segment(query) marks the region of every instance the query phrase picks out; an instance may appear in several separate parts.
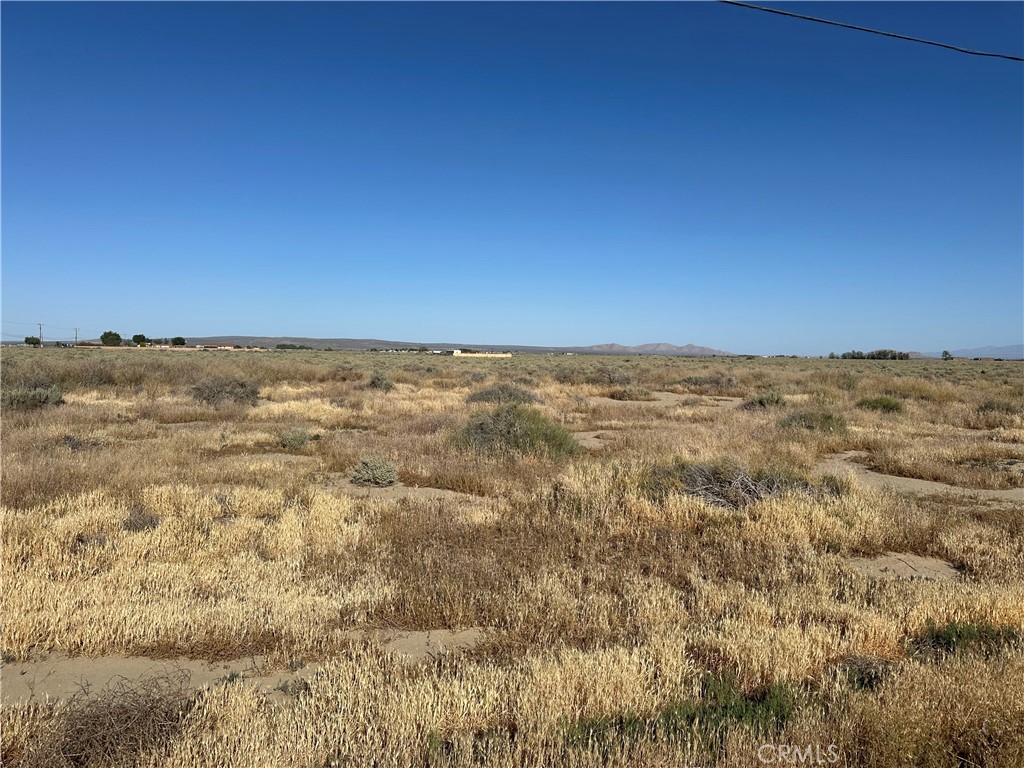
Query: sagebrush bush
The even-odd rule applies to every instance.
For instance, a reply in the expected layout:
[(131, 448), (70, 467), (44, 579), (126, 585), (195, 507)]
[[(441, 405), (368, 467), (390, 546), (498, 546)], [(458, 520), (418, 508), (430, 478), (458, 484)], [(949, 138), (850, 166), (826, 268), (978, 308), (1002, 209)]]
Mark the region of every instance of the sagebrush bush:
[(580, 446), (570, 433), (562, 426), (553, 422), (537, 410), (517, 403), (474, 415), (469, 421), (455, 436), (455, 444), (464, 449), (509, 456), (520, 455), (545, 455), (555, 458), (579, 453)]
[(376, 371), (372, 376), (367, 385), (368, 388), (388, 392), (395, 388), (395, 384), (383, 371)]
[(500, 404), (524, 404), (540, 402), (540, 398), (528, 390), (514, 384), (506, 383), (499, 383), (472, 393), (467, 398), (468, 403), (482, 402)]
[(210, 378), (199, 381), (190, 388), (190, 393), (196, 401), (216, 407), (227, 401), (248, 405), (256, 405), (260, 393), (259, 385), (255, 382), (238, 379), (218, 378)]
[(27, 387), (21, 386), (4, 389), (2, 395), (2, 409), (7, 410), (30, 410), (50, 405), (59, 405), (64, 403), (62, 389), (56, 385), (41, 387)]
[(303, 429), (295, 429), (284, 432), (281, 436), (281, 441), (282, 447), (291, 450), (300, 450), (310, 441), (311, 437), (309, 432)]
[(856, 407), (867, 410), (873, 410), (885, 413), (893, 413), (902, 412), (903, 408), (902, 402), (894, 398), (887, 396), (879, 396), (871, 398), (863, 398), (856, 403)]
[(397, 484), (398, 476), (395, 465), (384, 459), (376, 457), (362, 459), (353, 471), (351, 481), (355, 485), (382, 487), (387, 487)]
[(642, 387), (634, 386), (630, 386), (614, 390), (609, 393), (609, 398), (621, 401), (652, 401), (656, 399), (649, 390)]
[(844, 432), (847, 427), (846, 421), (841, 415), (825, 410), (805, 410), (790, 415), (780, 421), (779, 425), (784, 428), (799, 428), (827, 433)]
[(748, 400), (744, 403), (743, 408), (747, 410), (764, 409), (784, 406), (786, 402), (784, 396), (777, 392), (767, 392), (758, 395)]

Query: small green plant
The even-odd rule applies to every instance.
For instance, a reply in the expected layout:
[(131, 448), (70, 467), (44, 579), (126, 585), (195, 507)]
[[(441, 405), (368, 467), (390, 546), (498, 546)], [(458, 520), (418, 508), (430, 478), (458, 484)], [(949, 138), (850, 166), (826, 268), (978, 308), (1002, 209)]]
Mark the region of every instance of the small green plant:
[(281, 446), (289, 450), (301, 450), (312, 439), (309, 432), (303, 429), (293, 429), (285, 432), (281, 436)]
[(828, 433), (836, 433), (845, 432), (847, 426), (845, 420), (842, 416), (826, 410), (806, 410), (789, 415), (780, 421), (779, 425), (784, 428), (796, 428)]
[(957, 653), (978, 653), (987, 658), (994, 656), (1008, 646), (1018, 645), (1024, 640), (1024, 636), (1018, 629), (1008, 626), (996, 626), (987, 622), (960, 622), (954, 621), (939, 625), (929, 618), (924, 629), (910, 644), (911, 651), (917, 655), (929, 658), (940, 658)]
[(237, 379), (204, 379), (192, 386), (190, 392), (193, 398), (199, 402), (217, 407), (226, 401), (231, 401), (239, 404), (256, 405), (259, 394), (259, 387), (256, 383)]
[(518, 404), (500, 406), (496, 410), (475, 414), (455, 436), (455, 442), (460, 448), (505, 456), (544, 455), (555, 457), (574, 455), (580, 451), (580, 445), (565, 428), (553, 422), (537, 409)]
[(280, 681), (274, 689), (290, 696), (298, 696), (309, 691), (310, 687), (309, 683), (305, 680), (301, 678), (297, 678), (289, 680)]
[(777, 392), (767, 392), (758, 395), (745, 402), (743, 408), (747, 410), (764, 409), (778, 407), (783, 407), (786, 403), (784, 396)]
[(758, 735), (764, 735), (781, 729), (792, 717), (797, 708), (798, 692), (786, 684), (778, 684), (743, 695), (732, 678), (709, 675), (703, 681), (699, 699), (671, 703), (653, 716), (643, 717), (628, 711), (617, 714), (582, 718), (564, 724), (566, 745), (571, 748), (592, 749), (597, 746), (605, 755), (613, 748), (621, 748), (642, 739), (674, 743), (691, 742), (696, 736), (705, 748), (715, 748), (729, 729), (736, 727), (744, 728)]
[(367, 385), (368, 388), (388, 392), (394, 389), (395, 385), (383, 371), (376, 371), (372, 376)]
[(856, 690), (874, 690), (888, 677), (894, 667), (894, 663), (888, 659), (872, 656), (849, 656), (839, 664), (839, 668), (845, 677), (848, 684)]
[(856, 407), (867, 410), (873, 410), (884, 413), (895, 413), (902, 412), (903, 408), (903, 403), (895, 398), (887, 396), (879, 396), (871, 398), (863, 398), (856, 403)]
[(351, 482), (356, 485), (364, 486), (385, 487), (395, 485), (399, 479), (395, 465), (381, 458), (371, 457), (362, 459), (353, 472)]
[(508, 383), (499, 383), (472, 393), (467, 398), (467, 403), (478, 403), (482, 402), (500, 404), (526, 404), (540, 402), (539, 398), (531, 392), (517, 385)]
[(31, 387), (21, 386), (3, 390), (2, 397), (2, 409), (7, 410), (31, 410), (50, 405), (59, 405), (64, 403), (61, 387), (55, 385), (39, 387)]
[(647, 389), (637, 386), (628, 386), (623, 388), (615, 389), (608, 394), (611, 399), (622, 401), (652, 401), (656, 399), (654, 395)]

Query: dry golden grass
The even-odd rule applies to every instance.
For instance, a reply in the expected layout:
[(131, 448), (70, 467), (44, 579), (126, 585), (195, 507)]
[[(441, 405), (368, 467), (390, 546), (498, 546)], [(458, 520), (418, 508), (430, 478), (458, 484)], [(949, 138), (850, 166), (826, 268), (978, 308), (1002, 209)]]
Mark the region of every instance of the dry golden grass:
[[(51, 649), (87, 658), (113, 654), (220, 659), (265, 655), (271, 667), (299, 659), (323, 664), (291, 706), (276, 705), (248, 685), (225, 685), (194, 693), (173, 726), (133, 740), (105, 741), (76, 763), (60, 751), (101, 707), (89, 699), (3, 708), (3, 763), (178, 766), (267, 765), (760, 765), (763, 745), (834, 746), (847, 766), (1024, 764), (1024, 652), (1018, 642), (984, 653), (970, 647), (941, 657), (914, 653), (928, 622), (1024, 631), (1024, 507), (1014, 502), (906, 495), (859, 486), (772, 495), (733, 510), (684, 494), (652, 495), (646, 484), (651, 466), (729, 459), (752, 472), (775, 471), (806, 478), (827, 453), (862, 449), (879, 471), (972, 487), (1011, 488), (1024, 484), (1014, 460), (1024, 460), (1024, 366), (1012, 363), (538, 357), (486, 360), (369, 353), (137, 354), (18, 349), (3, 353), (3, 385), (43, 381), (61, 385), (66, 405), (3, 414), (3, 651), (5, 659), (39, 660)], [(566, 459), (478, 454), (458, 447), (452, 436), (482, 404), (466, 404), (469, 393), (498, 382), (515, 382), (538, 395), (544, 415), (574, 431), (600, 430), (615, 435), (605, 449)], [(393, 657), (353, 629), (485, 629), (485, 642), (472, 651), (423, 663)], [(943, 558), (963, 572), (955, 582), (870, 580), (846, 560), (890, 551)], [(346, 483), (347, 472), (369, 455), (393, 462), (403, 483), (455, 491), (444, 496), (360, 497)], [(234, 377), (261, 385), (258, 405), (201, 405), (188, 389), (206, 377)], [(608, 403), (594, 398), (626, 386), (683, 394), (677, 401)], [(711, 397), (747, 398), (769, 390), (785, 394), (785, 407), (750, 410), (715, 405)], [(823, 411), (845, 420), (846, 428), (829, 432), (783, 425), (789, 415)], [(856, 408), (860, 398), (897, 397), (904, 411), (885, 415)], [(722, 704), (707, 680), (726, 681), (740, 703)], [(281, 436), (296, 429), (310, 433), (309, 442), (289, 450)], [(389, 392), (366, 387), (377, 370), (396, 383)], [(848, 672), (862, 667), (881, 670), (868, 686)]]

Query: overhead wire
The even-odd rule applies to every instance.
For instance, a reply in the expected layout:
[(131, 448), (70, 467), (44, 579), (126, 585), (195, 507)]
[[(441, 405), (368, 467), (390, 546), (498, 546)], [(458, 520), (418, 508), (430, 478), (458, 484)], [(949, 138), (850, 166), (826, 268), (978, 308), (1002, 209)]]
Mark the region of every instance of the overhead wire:
[(834, 26), (937, 47), (957, 52), (976, 56), (997, 58), (1024, 63), (1024, 58), (1013, 55), (976, 50), (954, 45), (896, 33), (820, 18), (778, 9), (761, 6), (735, 0), (716, 0), (720, 3), (774, 14)]

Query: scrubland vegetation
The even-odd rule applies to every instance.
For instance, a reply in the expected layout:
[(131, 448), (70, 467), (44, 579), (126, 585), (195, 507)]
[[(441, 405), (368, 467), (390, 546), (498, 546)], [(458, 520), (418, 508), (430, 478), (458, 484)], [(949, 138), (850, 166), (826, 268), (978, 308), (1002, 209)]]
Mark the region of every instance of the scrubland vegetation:
[[(970, 488), (1013, 489), (1024, 487), (1024, 365), (1010, 362), (521, 357), (483, 360), (423, 355), (288, 351), (260, 355), (13, 349), (2, 358), (3, 656), (5, 663), (39, 663), (56, 651), (87, 661), (107, 655), (228, 659), (256, 656), (268, 670), (316, 664), (316, 672), (277, 702), (237, 678), (198, 691), (179, 678), (122, 681), (57, 701), (8, 704), (1, 722), (4, 766), (753, 766), (784, 763), (776, 746), (817, 747), (820, 764), (860, 766), (1024, 766), (1024, 506), (1019, 501), (943, 494), (917, 496), (815, 471), (824, 456), (855, 450), (873, 470)], [(457, 630), (483, 629), (482, 644), (421, 660), (391, 654), (362, 629)], [(959, 570), (956, 581), (871, 579), (850, 564), (887, 551), (940, 558)], [(572, 435), (587, 431), (609, 438), (602, 449), (583, 449)]]

